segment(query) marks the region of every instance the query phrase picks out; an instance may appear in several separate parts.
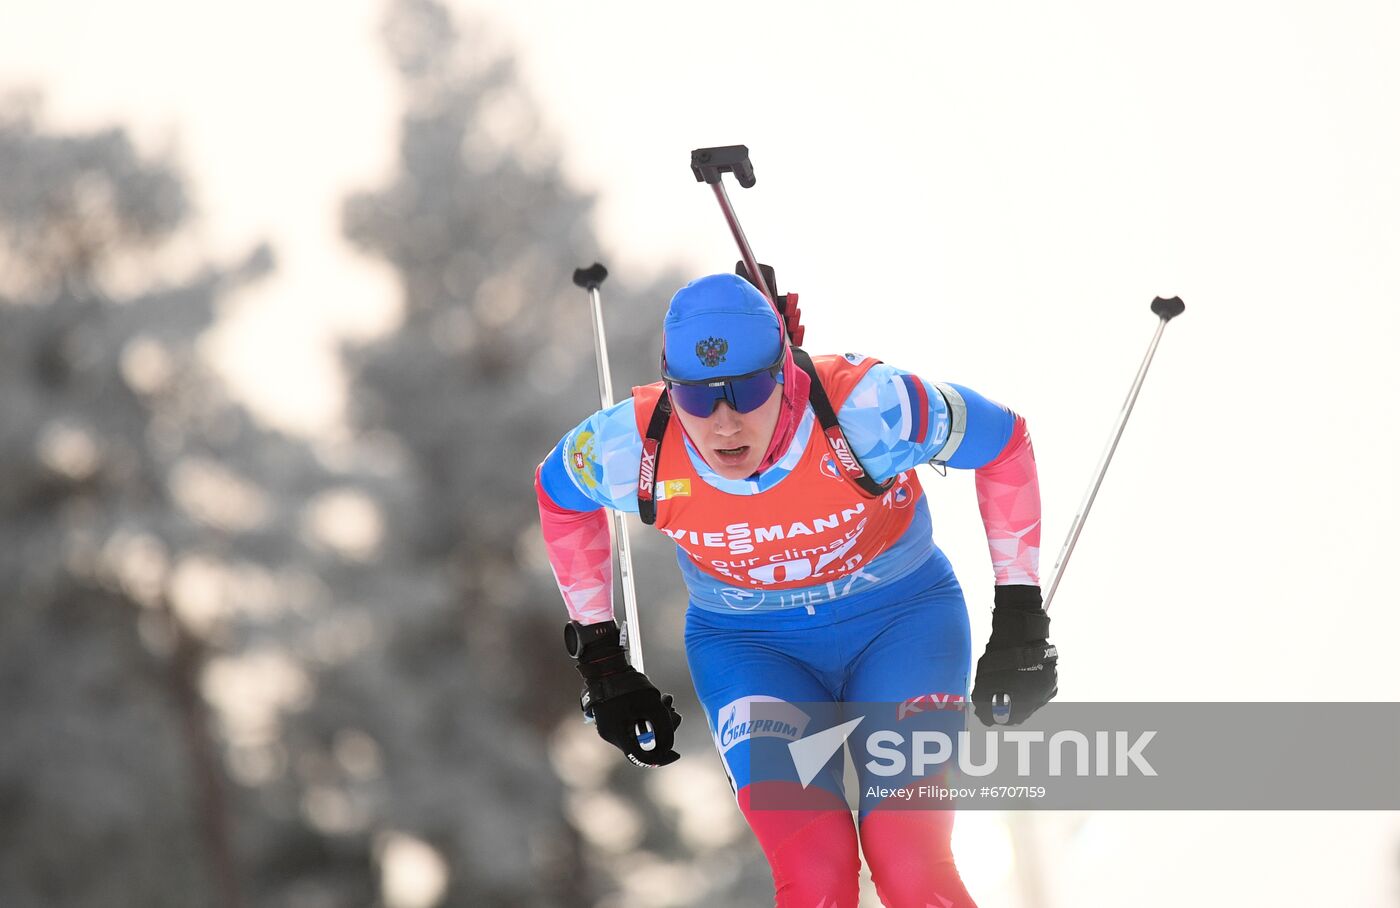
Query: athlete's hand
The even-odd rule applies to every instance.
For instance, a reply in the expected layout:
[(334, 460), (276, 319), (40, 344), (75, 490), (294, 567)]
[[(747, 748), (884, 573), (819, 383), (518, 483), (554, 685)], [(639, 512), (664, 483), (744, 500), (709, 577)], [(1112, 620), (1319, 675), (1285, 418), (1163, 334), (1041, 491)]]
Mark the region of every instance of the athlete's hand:
[(975, 714), (987, 726), (995, 722), (993, 698), (998, 694), (1009, 695), (1009, 713), (1004, 720), (1011, 725), (1020, 724), (1057, 694), (1057, 649), (1048, 642), (1049, 617), (1042, 608), (1040, 587), (1031, 585), (996, 586), (991, 636), (985, 652), (978, 661), (972, 697)]
[(682, 719), (673, 707), (671, 694), (661, 694), (645, 675), (627, 663), (620, 639), (620, 630), (614, 621), (586, 626), (571, 624), (566, 630), (566, 644), (571, 654), (576, 654), (578, 669), (585, 682), (584, 711), (594, 718), (600, 737), (620, 750), (635, 766), (658, 767), (675, 762), (680, 756), (673, 748), (675, 731)]

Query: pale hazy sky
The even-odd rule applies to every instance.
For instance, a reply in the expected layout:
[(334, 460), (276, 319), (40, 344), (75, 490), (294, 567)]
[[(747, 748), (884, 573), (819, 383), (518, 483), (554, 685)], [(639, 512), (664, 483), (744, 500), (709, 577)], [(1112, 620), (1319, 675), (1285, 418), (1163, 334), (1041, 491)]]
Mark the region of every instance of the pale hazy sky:
[[(801, 292), (811, 349), (861, 352), (984, 392), (1026, 414), (1035, 439), (1045, 507), (1043, 566), (1047, 574), (1157, 321), (1146, 308), (1154, 295), (1182, 295), (1188, 311), (1170, 327), (1055, 604), (1055, 636), (1063, 655), (1061, 693), (1067, 700), (1400, 699), (1393, 643), (1400, 635), (1391, 571), (1398, 547), (1395, 402), (1400, 376), (1392, 350), (1400, 336), (1400, 4), (1285, 3), (711, 4), (474, 3), (458, 7), (489, 22), (498, 41), (514, 48), (574, 184), (597, 194), (603, 257), (619, 281), (648, 279), (673, 262), (695, 273), (727, 269), (735, 257), (712, 198), (687, 172), (689, 148), (742, 142), (751, 146), (759, 186), (730, 192), (761, 260), (776, 263), (782, 288)], [(222, 258), (267, 238), (279, 252), (278, 275), (240, 296), (210, 347), (271, 422), (332, 432), (339, 400), (324, 342), (336, 332), (371, 331), (392, 317), (397, 289), (383, 266), (354, 256), (337, 236), (340, 197), (390, 172), (398, 98), (376, 41), (380, 2), (191, 4), (169, 0), (10, 2), (0, 34), (0, 86), (40, 85), (54, 125), (132, 124), (147, 148), (173, 147), (188, 168), (202, 212), (195, 236)], [(1055, 852), (1062, 860), (1057, 883), (1080, 904), (1339, 904), (1392, 905), (1400, 823), (1390, 814), (1098, 814)], [(985, 635), (991, 578), (970, 476), (927, 477), (937, 535), (968, 589), (976, 639)]]

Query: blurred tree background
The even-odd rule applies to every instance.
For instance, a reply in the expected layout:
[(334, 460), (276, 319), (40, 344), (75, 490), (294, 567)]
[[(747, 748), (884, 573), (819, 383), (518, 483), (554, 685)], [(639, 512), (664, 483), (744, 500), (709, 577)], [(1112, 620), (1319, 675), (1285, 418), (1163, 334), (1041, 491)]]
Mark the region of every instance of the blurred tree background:
[[(507, 58), (484, 50), (483, 31), (432, 0), (397, 0), (388, 7), (383, 36), (404, 103), (394, 176), (345, 200), (343, 230), (356, 246), (396, 268), (404, 296), (400, 322), (387, 334), (342, 350), (350, 385), (349, 440), (294, 439), (264, 428), (221, 384), (201, 354), (200, 339), (220, 317), (220, 303), (276, 266), (267, 246), (169, 285), (151, 278), (153, 256), (196, 217), (176, 161), (140, 154), (121, 128), (74, 135), (47, 131), (37, 106), (12, 103), (0, 113), (0, 589), (0, 906), (386, 907), (743, 904), (772, 898), (766, 866), (741, 824), (690, 687), (680, 646), (683, 603), (669, 544), (647, 533), (635, 545), (651, 676), (682, 705), (681, 763), (652, 774), (633, 769), (578, 719), (578, 679), (562, 650), (563, 609), (538, 540), (532, 469), (561, 435), (598, 405), (586, 301), (569, 274), (601, 256), (590, 223), (592, 201), (564, 183), (546, 130)], [(675, 273), (648, 287), (615, 277), (603, 288), (616, 388), (652, 379), (663, 303), (685, 277)]]

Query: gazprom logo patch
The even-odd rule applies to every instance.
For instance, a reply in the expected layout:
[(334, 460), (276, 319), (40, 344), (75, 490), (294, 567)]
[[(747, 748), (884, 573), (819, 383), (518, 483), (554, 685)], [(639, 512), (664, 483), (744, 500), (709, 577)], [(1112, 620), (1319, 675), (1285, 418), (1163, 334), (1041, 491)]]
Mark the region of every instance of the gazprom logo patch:
[[(751, 695), (731, 702), (722, 707), (717, 713), (718, 726), (714, 731), (716, 745), (721, 754), (725, 754), (738, 744), (753, 737), (773, 737), (791, 741), (800, 739), (811, 718), (799, 708), (778, 698), (765, 695)], [(751, 705), (756, 702), (776, 705), (763, 708), (761, 717), (756, 719), (752, 715)]]

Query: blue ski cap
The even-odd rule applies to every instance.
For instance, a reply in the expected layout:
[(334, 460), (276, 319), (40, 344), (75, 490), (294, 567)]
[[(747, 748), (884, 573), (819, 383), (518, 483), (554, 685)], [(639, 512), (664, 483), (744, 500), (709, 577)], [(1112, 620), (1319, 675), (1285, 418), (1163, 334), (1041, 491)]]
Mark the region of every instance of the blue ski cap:
[(782, 350), (781, 326), (773, 307), (758, 289), (738, 275), (723, 273), (698, 278), (677, 291), (670, 302), (663, 326), (666, 370), (671, 377), (692, 382), (749, 374), (773, 365)]

